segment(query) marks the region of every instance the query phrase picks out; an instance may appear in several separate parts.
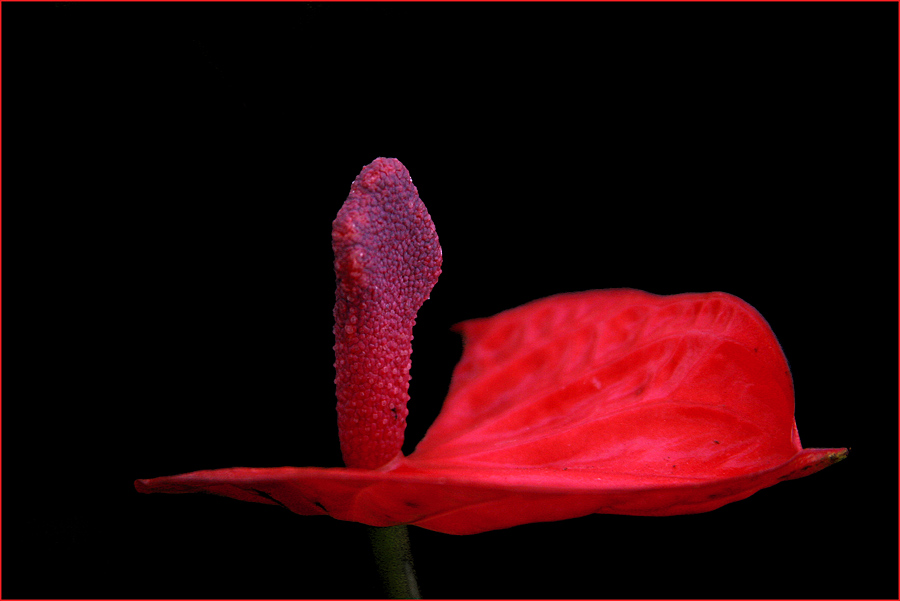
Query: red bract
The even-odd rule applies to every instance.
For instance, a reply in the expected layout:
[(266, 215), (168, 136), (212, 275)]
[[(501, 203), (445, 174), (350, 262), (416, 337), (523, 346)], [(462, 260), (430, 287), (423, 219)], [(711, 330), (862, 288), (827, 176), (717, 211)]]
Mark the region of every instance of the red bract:
[(325, 515), (375, 526), (411, 524), (446, 533), (469, 534), (534, 522), (560, 520), (596, 513), (664, 516), (709, 511), (784, 480), (811, 474), (845, 457), (847, 449), (802, 449), (795, 424), (792, 381), (783, 352), (765, 320), (744, 301), (723, 293), (658, 296), (635, 290), (603, 290), (553, 296), (489, 317), (459, 324), (466, 345), (440, 415), (410, 457), (396, 456), (380, 468), (293, 468), (211, 470), (135, 482), (139, 492), (208, 492), (247, 501), (281, 505), (300, 515)]

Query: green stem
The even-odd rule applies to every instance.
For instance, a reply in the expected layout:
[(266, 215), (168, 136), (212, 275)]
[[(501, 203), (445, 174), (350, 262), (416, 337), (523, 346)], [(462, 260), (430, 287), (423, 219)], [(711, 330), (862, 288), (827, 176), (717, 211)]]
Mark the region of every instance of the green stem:
[(401, 599), (421, 599), (416, 579), (410, 547), (407, 526), (403, 525), (389, 527), (367, 527), (377, 567), (382, 579), (385, 590), (390, 598)]

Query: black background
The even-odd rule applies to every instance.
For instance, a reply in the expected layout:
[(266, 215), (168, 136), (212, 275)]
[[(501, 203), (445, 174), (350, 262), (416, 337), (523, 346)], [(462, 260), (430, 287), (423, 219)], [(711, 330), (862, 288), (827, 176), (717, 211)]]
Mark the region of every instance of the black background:
[(667, 518), (600, 516), (461, 537), (410, 529), (421, 587), (428, 597), (897, 597), (897, 173), (897, 4), (14, 4), (3, 3), (3, 213), (4, 338), (2, 539), (3, 597), (378, 597), (363, 526), (206, 496), (139, 495), (133, 479), (229, 466), (340, 465), (333, 392), (331, 223), (358, 171), (377, 156), (397, 157), (407, 166), (438, 227), (445, 271), (417, 320), (406, 453), (413, 449), (438, 411), (461, 347), (449, 326), (561, 291), (629, 286), (657, 293), (722, 290), (744, 298), (765, 316), (780, 339), (795, 376), (798, 428), (806, 447), (852, 446), (850, 459), (810, 478), (788, 482), (708, 514)]

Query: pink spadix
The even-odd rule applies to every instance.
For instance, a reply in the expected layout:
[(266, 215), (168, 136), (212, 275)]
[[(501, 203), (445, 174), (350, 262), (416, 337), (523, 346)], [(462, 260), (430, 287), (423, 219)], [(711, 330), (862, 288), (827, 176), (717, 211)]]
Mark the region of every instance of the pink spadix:
[(434, 225), (405, 167), (395, 159), (379, 158), (363, 169), (352, 185), (350, 194), (334, 221), (332, 235), (337, 282), (334, 318), (336, 384), (339, 437), (345, 464), (349, 467), (378, 468), (395, 458), (401, 451), (406, 423), (413, 331), (417, 312), (429, 295), (441, 272), (442, 255)]

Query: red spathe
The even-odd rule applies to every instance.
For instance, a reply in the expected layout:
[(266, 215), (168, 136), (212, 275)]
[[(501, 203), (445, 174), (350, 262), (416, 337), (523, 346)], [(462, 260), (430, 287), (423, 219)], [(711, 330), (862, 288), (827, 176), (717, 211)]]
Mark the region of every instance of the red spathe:
[(736, 297), (721, 293), (658, 296), (635, 290), (602, 290), (560, 295), (538, 300), (491, 317), (461, 323), (465, 346), (442, 411), (414, 452), (375, 470), (352, 468), (239, 468), (204, 471), (135, 482), (139, 492), (208, 492), (241, 500), (280, 505), (302, 515), (325, 515), (381, 527), (404, 523), (451, 534), (469, 534), (534, 522), (561, 520), (596, 513), (663, 516), (709, 511), (784, 480), (811, 474), (845, 457), (847, 449), (802, 449), (795, 424), (792, 382), (786, 360), (768, 324), (754, 309)]

